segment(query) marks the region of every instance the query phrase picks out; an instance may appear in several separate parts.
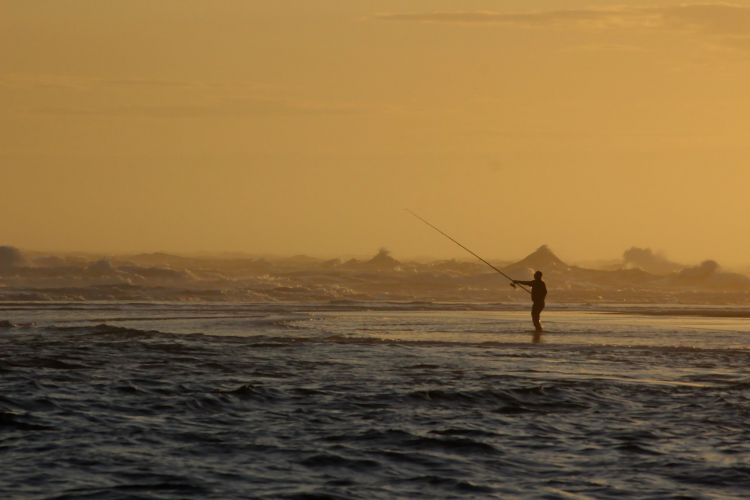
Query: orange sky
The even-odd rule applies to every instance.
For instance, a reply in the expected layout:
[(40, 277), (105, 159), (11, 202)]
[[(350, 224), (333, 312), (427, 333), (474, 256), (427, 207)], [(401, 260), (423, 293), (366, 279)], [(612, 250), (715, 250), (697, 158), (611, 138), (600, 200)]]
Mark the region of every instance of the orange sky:
[(748, 156), (750, 149), (750, 2), (721, 3), (647, 2), (619, 8), (617, 2), (537, 1), (454, 1), (361, 1), (127, 0), (109, 2), (0, 0), (0, 243), (32, 249), (112, 251), (227, 251), (318, 255), (369, 254), (384, 244), (397, 256), (463, 256), (462, 252), (400, 210), (409, 206), (487, 257), (518, 257), (546, 242), (565, 259), (615, 258), (631, 245), (650, 246), (686, 263), (712, 257), (727, 265), (750, 262), (750, 235), (743, 218), (750, 212)]

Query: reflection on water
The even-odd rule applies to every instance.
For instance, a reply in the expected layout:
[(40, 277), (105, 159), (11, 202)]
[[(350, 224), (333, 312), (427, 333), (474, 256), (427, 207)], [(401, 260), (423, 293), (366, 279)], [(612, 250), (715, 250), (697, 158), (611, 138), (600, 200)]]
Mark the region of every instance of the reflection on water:
[(0, 473), (0, 496), (193, 498), (278, 497), (413, 498), (540, 496), (742, 497), (750, 488), (750, 426), (745, 422), (750, 406), (750, 344), (746, 319), (617, 315), (575, 311), (544, 313), (549, 332), (531, 333), (526, 311), (385, 311), (281, 306), (112, 305), (23, 309), (0, 305), (0, 318), (16, 323), (34, 321), (37, 327), (0, 330), (0, 442), (5, 460)]

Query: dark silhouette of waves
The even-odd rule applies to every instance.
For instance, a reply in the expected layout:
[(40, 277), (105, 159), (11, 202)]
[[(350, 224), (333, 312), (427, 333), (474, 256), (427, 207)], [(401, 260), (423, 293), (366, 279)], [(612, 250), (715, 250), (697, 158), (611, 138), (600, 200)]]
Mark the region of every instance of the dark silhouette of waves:
[[(480, 316), (416, 318), (394, 311), (384, 314), (324, 316), (277, 307), (261, 311), (203, 310), (173, 308), (156, 313), (167, 320), (150, 322), (154, 306), (133, 306), (122, 316), (93, 308), (65, 313), (65, 322), (39, 315), (34, 327), (5, 329), (0, 335), (0, 449), (4, 459), (0, 474), (1, 498), (379, 498), (590, 497), (743, 497), (750, 488), (750, 468), (746, 461), (750, 431), (746, 418), (750, 409), (750, 349), (721, 349), (691, 344), (642, 346), (586, 343), (521, 343), (510, 333), (498, 331), (494, 341), (430, 339), (430, 335), (390, 339), (389, 328), (409, 331), (484, 330)], [(230, 317), (244, 334), (221, 335)], [(92, 317), (116, 318), (109, 322), (92, 321)], [(572, 328), (585, 339), (585, 326)]]

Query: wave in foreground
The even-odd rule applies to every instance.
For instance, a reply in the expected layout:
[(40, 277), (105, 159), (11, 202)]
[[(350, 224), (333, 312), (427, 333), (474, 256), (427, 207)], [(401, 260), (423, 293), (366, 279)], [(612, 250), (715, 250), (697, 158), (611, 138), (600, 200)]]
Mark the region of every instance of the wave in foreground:
[[(746, 423), (750, 390), (748, 350), (593, 345), (595, 334), (573, 345), (513, 343), (514, 313), (381, 311), (299, 313), (262, 324), (263, 318), (207, 319), (165, 320), (159, 328), (104, 324), (43, 326), (5, 331), (0, 337), (0, 436), (7, 460), (0, 474), (0, 494), (7, 497), (208, 498), (464, 498), (539, 495), (555, 498), (573, 496), (603, 498), (619, 496), (670, 497), (700, 496), (741, 497), (750, 487), (750, 471), (744, 461), (750, 430)], [(620, 326), (621, 335), (635, 335), (641, 327), (628, 315), (574, 316), (571, 330), (583, 331), (594, 320)], [(486, 344), (469, 340), (478, 328), (509, 341)], [(681, 332), (663, 329), (659, 318), (644, 319), (652, 337)], [(246, 336), (216, 336), (229, 322), (247, 329)], [(448, 329), (465, 342), (435, 341), (435, 337)], [(412, 340), (393, 338), (395, 328), (407, 328)], [(163, 333), (179, 325), (198, 334)], [(92, 311), (77, 311), (79, 321), (88, 318)], [(136, 307), (133, 317), (149, 316)]]

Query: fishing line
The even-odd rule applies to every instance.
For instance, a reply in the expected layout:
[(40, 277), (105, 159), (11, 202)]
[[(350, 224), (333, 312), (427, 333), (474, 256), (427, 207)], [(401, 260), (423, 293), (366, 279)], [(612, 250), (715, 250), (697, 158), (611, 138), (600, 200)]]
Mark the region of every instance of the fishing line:
[(510, 281), (513, 287), (519, 287), (531, 295), (531, 291), (526, 288), (522, 285), (516, 284), (512, 278), (483, 258), (446, 233), (423, 218), (414, 212), (407, 208), (404, 209), (418, 219), (450, 240), (462, 248), (487, 265), (495, 271)]

